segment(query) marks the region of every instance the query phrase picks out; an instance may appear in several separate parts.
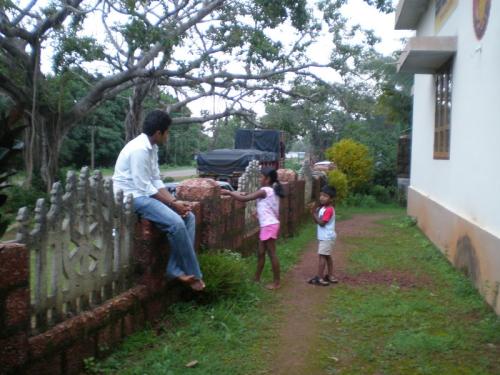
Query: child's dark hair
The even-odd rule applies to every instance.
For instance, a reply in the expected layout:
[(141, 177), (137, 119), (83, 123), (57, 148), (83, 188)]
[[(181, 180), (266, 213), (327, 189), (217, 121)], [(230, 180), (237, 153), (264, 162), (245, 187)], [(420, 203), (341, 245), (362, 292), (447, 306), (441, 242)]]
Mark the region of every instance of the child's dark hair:
[(149, 112), (146, 117), (143, 123), (143, 133), (149, 136), (153, 136), (158, 130), (163, 134), (170, 126), (172, 121), (170, 116), (165, 112), (161, 110), (154, 110)]
[(321, 192), (328, 195), (331, 199), (335, 199), (336, 195), (336, 191), (335, 187), (333, 187), (326, 185), (321, 190)]
[(265, 167), (261, 169), (261, 174), (270, 179), (270, 182), (273, 189), (276, 195), (282, 198), (285, 196), (283, 189), (283, 187), (279, 181), (278, 180), (278, 175), (276, 170), (270, 167)]

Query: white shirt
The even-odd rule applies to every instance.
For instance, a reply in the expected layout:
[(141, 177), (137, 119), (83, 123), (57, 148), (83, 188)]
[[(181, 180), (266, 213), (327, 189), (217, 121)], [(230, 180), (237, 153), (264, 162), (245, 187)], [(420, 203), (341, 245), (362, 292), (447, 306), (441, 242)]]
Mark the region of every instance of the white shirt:
[(125, 197), (132, 193), (134, 198), (155, 195), (159, 189), (164, 187), (164, 184), (160, 177), (160, 172), (158, 162), (158, 146), (151, 144), (147, 135), (143, 133), (128, 143), (127, 143), (120, 153), (116, 162), (113, 178), (113, 187), (115, 194), (119, 191), (123, 191)]
[(263, 190), (266, 194), (266, 197), (257, 200), (256, 208), (260, 227), (271, 225), (278, 224), (280, 223), (279, 218), (279, 198), (271, 187), (263, 187), (259, 190)]
[(325, 240), (336, 240), (335, 223), (335, 209), (332, 207), (321, 207), (318, 212), (319, 219), (322, 219), (328, 209), (331, 208), (331, 216), (327, 223), (323, 226), (317, 225), (317, 232), (318, 240), (322, 241)]

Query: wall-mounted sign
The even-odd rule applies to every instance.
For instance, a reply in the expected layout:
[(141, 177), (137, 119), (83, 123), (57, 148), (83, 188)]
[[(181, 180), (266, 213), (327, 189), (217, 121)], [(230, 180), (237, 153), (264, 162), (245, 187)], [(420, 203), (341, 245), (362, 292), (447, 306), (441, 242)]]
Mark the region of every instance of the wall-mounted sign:
[(438, 32), (456, 8), (459, 0), (436, 0), (435, 9), (435, 31)]
[(473, 0), (473, 21), (474, 29), (477, 39), (479, 40), (483, 37), (487, 27), (489, 16), (491, 4), (491, 0)]

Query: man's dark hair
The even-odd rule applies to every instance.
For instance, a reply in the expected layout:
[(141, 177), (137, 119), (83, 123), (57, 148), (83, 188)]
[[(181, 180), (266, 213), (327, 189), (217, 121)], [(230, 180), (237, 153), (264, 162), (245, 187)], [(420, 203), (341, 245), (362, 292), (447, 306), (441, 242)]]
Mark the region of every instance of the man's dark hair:
[(332, 199), (334, 199), (336, 196), (336, 189), (333, 187), (328, 186), (324, 186), (321, 190), (321, 192), (328, 195)]
[(143, 124), (143, 131), (146, 135), (150, 136), (154, 135), (158, 130), (163, 134), (170, 127), (172, 120), (170, 116), (165, 112), (161, 110), (154, 110), (149, 112), (145, 118)]

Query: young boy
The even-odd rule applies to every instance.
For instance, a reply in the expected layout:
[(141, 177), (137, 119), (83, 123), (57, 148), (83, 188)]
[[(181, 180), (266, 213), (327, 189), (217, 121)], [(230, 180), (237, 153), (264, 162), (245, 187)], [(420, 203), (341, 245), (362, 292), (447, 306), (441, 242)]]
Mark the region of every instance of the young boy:
[[(325, 286), (327, 286), (331, 283), (336, 283), (339, 281), (333, 277), (333, 265), (331, 253), (332, 253), (336, 240), (335, 223), (335, 210), (332, 203), (336, 195), (336, 189), (326, 186), (325, 185), (320, 194), (320, 207), (312, 206), (312, 213), (313, 219), (317, 224), (318, 250), (319, 258), (318, 271), (317, 275), (309, 280), (310, 284)], [(326, 266), (328, 272), (325, 276), (325, 266)]]

